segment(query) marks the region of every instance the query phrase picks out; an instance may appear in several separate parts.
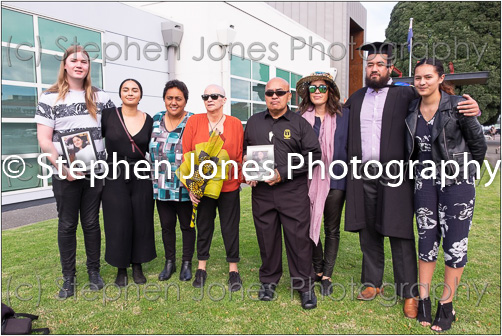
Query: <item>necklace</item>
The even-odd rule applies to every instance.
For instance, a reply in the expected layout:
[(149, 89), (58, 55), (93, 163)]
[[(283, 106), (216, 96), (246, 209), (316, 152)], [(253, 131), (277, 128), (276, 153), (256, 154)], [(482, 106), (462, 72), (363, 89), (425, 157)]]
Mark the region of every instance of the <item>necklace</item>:
[[(169, 113), (166, 113), (166, 115), (168, 118), (170, 126), (171, 126), (171, 130), (174, 130), (176, 128), (173, 124), (171, 120), (171, 117)], [(181, 117), (176, 119), (176, 124), (175, 124), (176, 126), (180, 124), (179, 123), (184, 117), (186, 113), (184, 113)]]
[(222, 120), (225, 116), (225, 115), (224, 113), (217, 123), (213, 126), (211, 126), (211, 122), (210, 122), (208, 118), (208, 120), (210, 129), (210, 136), (213, 132), (213, 131), (216, 127)]

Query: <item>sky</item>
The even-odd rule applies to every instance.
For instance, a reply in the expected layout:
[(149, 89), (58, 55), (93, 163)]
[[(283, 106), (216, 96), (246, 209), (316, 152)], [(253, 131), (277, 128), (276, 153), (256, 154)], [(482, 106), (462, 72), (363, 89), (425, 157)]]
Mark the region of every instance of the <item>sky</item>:
[(385, 30), (387, 27), (390, 20), (390, 15), (393, 8), (398, 2), (361, 2), (367, 11), (366, 42), (385, 41)]

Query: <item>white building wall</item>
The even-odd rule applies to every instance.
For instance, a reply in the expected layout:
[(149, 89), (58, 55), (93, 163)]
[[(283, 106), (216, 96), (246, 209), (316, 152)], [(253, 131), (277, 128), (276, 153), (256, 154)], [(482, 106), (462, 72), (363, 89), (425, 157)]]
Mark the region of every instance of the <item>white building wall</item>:
[[(224, 86), (228, 96), (230, 92), (230, 60), (227, 54), (221, 61), (213, 59), (220, 57), (222, 48), (216, 45), (210, 49), (213, 60), (208, 55), (207, 50), (210, 45), (218, 42), (217, 28), (233, 25), (236, 33), (234, 43), (242, 43), (245, 49), (245, 57), (269, 65), (273, 68), (277, 67), (300, 74), (305, 75), (317, 70), (331, 71), (329, 58), (326, 54), (322, 60), (322, 53), (316, 50), (312, 50), (312, 57), (309, 56), (309, 49), (307, 45), (302, 50), (293, 50), (293, 46), (300, 46), (300, 42), (292, 42), (294, 37), (303, 37), (308, 43), (310, 36), (313, 42), (321, 43), (327, 47), (329, 42), (264, 3), (256, 2), (189, 2), (131, 3), (127, 4), (180, 23), (184, 25), (184, 34), (179, 50), (180, 54), (174, 70), (175, 78), (184, 81), (189, 88), (190, 96), (186, 109), (196, 113), (205, 112), (204, 105), (200, 97), (207, 85), (214, 83)], [(264, 47), (264, 52), (251, 52), (260, 49), (255, 43), (261, 43)], [(241, 47), (234, 46), (233, 52), (241, 56)], [(227, 101), (224, 112), (230, 115), (230, 105)], [(203, 42), (204, 55), (201, 60), (201, 46)], [(257, 59), (262, 56), (261, 60)]]

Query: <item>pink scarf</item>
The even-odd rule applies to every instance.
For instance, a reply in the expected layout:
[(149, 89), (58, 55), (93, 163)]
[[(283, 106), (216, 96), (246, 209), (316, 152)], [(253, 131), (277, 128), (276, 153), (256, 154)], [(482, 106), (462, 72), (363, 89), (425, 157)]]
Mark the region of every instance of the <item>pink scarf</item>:
[[(336, 115), (332, 116), (328, 113), (326, 113), (320, 129), (319, 140), (322, 153), (321, 159), (325, 167), (324, 179), (321, 178), (321, 167), (317, 164), (313, 171), (312, 180), (309, 180), (309, 187), (310, 209), (311, 216), (310, 229), (310, 239), (317, 245), (319, 241), (320, 231), (324, 208), (326, 199), (330, 190), (330, 183), (329, 166), (332, 162), (334, 146), (334, 135), (336, 128)], [(313, 127), (315, 123), (315, 110), (312, 106), (302, 115)]]

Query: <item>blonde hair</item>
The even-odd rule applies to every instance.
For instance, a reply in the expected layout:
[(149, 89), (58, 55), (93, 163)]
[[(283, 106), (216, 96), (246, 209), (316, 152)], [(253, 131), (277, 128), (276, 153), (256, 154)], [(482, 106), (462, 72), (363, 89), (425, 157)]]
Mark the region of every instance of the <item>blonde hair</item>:
[(88, 111), (91, 116), (95, 119), (97, 119), (97, 105), (95, 101), (97, 89), (91, 85), (91, 65), (90, 58), (88, 54), (82, 46), (78, 45), (71, 45), (65, 52), (59, 69), (57, 81), (46, 91), (51, 92), (57, 92), (58, 96), (56, 100), (64, 99), (69, 91), (69, 85), (65, 68), (65, 63), (68, 57), (73, 54), (80, 52), (86, 56), (88, 60), (89, 64), (88, 72), (84, 80), (83, 86), (85, 93), (85, 103)]

